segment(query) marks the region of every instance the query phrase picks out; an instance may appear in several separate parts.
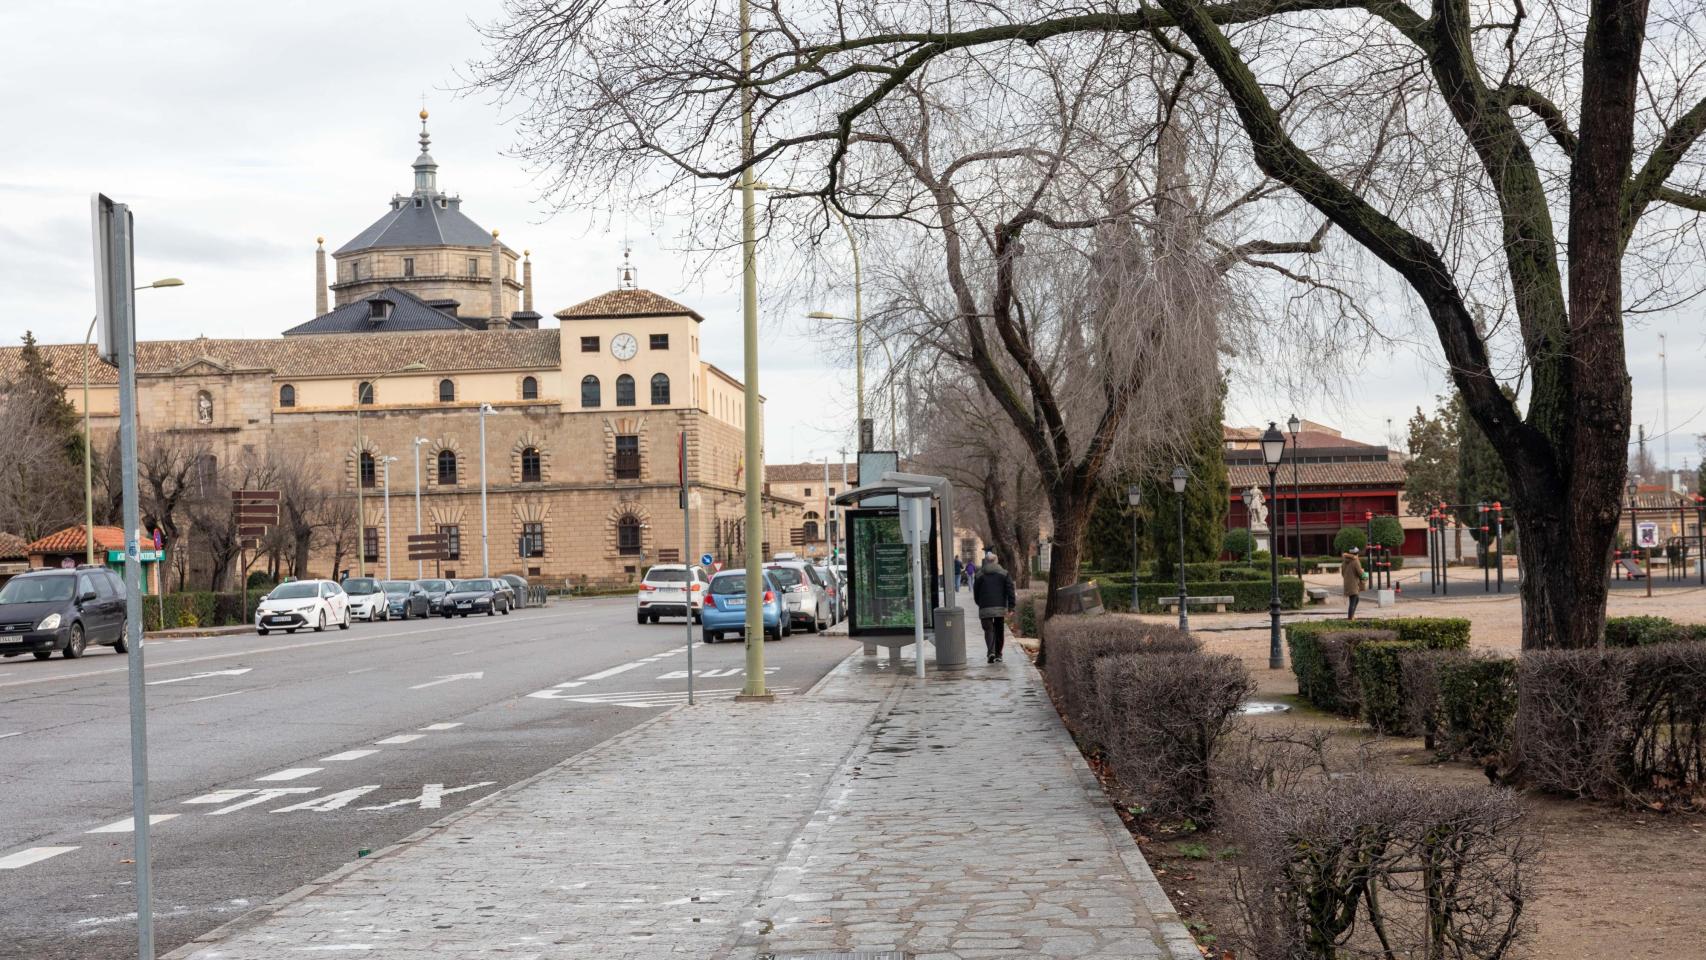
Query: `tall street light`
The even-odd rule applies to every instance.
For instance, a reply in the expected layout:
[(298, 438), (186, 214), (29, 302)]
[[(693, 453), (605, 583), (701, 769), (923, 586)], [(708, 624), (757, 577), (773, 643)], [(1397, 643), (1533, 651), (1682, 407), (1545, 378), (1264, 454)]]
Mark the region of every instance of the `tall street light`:
[(755, 93), (750, 85), (752, 49), (750, 0), (739, 0), (740, 94), (740, 151), (742, 166), (739, 182), (742, 202), (741, 244), (742, 256), (744, 415), (743, 421), (745, 554), (744, 567), (746, 572), (745, 677), (739, 700), (772, 701), (774, 696), (766, 689), (764, 670), (764, 629), (763, 614), (764, 580), (762, 573), (763, 550), (761, 414), (759, 404), (758, 325), (758, 289), (756, 261), (756, 180), (752, 166), (754, 155), (753, 109)]
[[(1281, 669), (1285, 665), (1281, 645), (1277, 552), (1270, 550), (1270, 640), (1269, 669)], [(1285, 436), (1272, 421), (1261, 437), (1261, 447), (1270, 482), (1270, 496), (1277, 496), (1277, 472), (1286, 447)]]
[(482, 569), (482, 577), (489, 578), (489, 523), (487, 489), (486, 442), (486, 427), (485, 420), (487, 415), (496, 412), (489, 403), (482, 403), (479, 408), (480, 440), (481, 513)]
[[(90, 406), (90, 346), (97, 317), (92, 319), (85, 336), (83, 356), (83, 438), (86, 534), (86, 564), (95, 564), (94, 551), (92, 488), (91, 415)], [(138, 291), (148, 289), (183, 286), (185, 281), (177, 278), (162, 278), (149, 284), (133, 288)], [(164, 580), (162, 574), (160, 587), (163, 591)]]
[[(421, 447), (430, 442), (427, 438), (419, 437), (413, 439), (415, 480), (414, 496), (415, 504), (415, 534), (420, 536), (422, 519), (420, 474), (421, 468)], [(417, 559), (417, 579), (424, 578), (424, 561)]]
[[(1291, 511), (1288, 518), (1295, 529), (1295, 557), (1297, 564), (1297, 574), (1300, 578), (1303, 574), (1303, 562), (1299, 465), (1299, 434), (1301, 422), (1294, 412), (1287, 423), (1292, 443), (1293, 491), (1294, 498)], [(1270, 496), (1274, 493), (1271, 483)]]
[(1188, 475), (1183, 465), (1176, 465), (1171, 474), (1172, 485), (1177, 497), (1179, 544), (1178, 574), (1179, 594), (1178, 602), (1179, 610), (1179, 629), (1188, 631), (1188, 617), (1185, 566), (1185, 547), (1184, 496), (1188, 480)]
[(1140, 609), (1138, 584), (1139, 576), (1138, 511), (1141, 501), (1141, 487), (1136, 484), (1127, 484), (1126, 489), (1126, 500), (1131, 516), (1132, 577), (1133, 581), (1130, 605), (1131, 612), (1136, 613)]
[(422, 361), (414, 361), (403, 366), (384, 372), (365, 381), (367, 389), (365, 393), (358, 381), (355, 417), (356, 433), (356, 456), (358, 525), (360, 544), (357, 551), (358, 567), (358, 576), (365, 577), (365, 522), (362, 467), (362, 457), (365, 453), (361, 414), (364, 402), (370, 403), (376, 401), (376, 387), (379, 380), (394, 374), (424, 370), (426, 366)]
[(383, 473), (384, 531), (384, 544), (385, 578), (389, 580), (392, 576), (392, 566), (391, 562), (392, 548), (392, 537), (391, 516), (389, 500), (389, 464), (400, 459), (394, 456), (385, 456), (379, 460)]

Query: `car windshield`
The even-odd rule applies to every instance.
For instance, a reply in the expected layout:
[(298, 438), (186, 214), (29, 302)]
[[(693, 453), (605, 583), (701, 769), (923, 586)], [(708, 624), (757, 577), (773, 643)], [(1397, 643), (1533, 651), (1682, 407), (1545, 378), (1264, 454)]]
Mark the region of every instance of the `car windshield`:
[(795, 569), (784, 567), (767, 568), (772, 580), (783, 587), (789, 587), (799, 584), (802, 578), (801, 573)]
[(380, 592), (381, 588), (379, 581), (369, 578), (356, 578), (344, 581), (344, 588), (347, 593), (353, 596), (366, 595)]
[(490, 581), (482, 579), (478, 580), (462, 580), (454, 581), (450, 589), (454, 592), (482, 592), (491, 590)]
[(660, 569), (654, 568), (646, 574), (646, 581), (652, 583), (684, 583), (689, 581), (688, 572), (684, 569)]
[(53, 576), (49, 577), (28, 577), (12, 579), (0, 588), (0, 604), (51, 602), (63, 602), (72, 599), (75, 578), (71, 576)]
[(385, 591), (388, 595), (399, 596), (407, 596), (411, 591), (412, 586), (411, 582), (405, 581), (386, 581), (383, 586)]
[(300, 581), (281, 585), (274, 589), (270, 595), (270, 599), (305, 599), (317, 597), (319, 592), (318, 582), (304, 582)]
[(450, 585), (449, 581), (436, 580), (425, 580), (419, 581), (420, 585), (426, 590), (430, 592), (442, 592), (447, 590)]
[(746, 576), (743, 574), (725, 575), (715, 578), (711, 583), (710, 592), (719, 595), (728, 595), (745, 594), (747, 589), (746, 582)]

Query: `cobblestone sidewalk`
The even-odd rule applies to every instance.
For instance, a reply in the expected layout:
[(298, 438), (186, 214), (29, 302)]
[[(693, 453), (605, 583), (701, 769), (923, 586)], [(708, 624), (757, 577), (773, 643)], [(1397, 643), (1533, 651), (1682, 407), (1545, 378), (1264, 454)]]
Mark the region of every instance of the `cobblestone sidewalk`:
[(268, 960), (296, 956), (369, 956), (397, 960), (695, 957), (752, 960), (821, 951), (901, 950), (920, 958), (1196, 958), (1200, 955), (1057, 720), (1034, 669), (1015, 651), (1010, 664), (972, 666), (960, 678), (914, 681), (907, 662), (852, 656), (808, 694), (766, 706), (717, 701), (671, 711), (366, 860), (357, 862), (169, 955), (196, 960)]

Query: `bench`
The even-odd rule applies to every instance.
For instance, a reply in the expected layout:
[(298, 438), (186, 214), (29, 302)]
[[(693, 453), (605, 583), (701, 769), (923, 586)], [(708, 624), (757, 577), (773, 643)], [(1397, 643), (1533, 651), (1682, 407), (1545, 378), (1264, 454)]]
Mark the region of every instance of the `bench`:
[(1343, 564), (1339, 562), (1324, 562), (1317, 565), (1317, 571), (1324, 573), (1339, 573)]
[(1311, 587), (1306, 590), (1307, 597), (1310, 603), (1325, 603), (1329, 595), (1329, 591), (1325, 588)]
[[(1212, 604), (1217, 612), (1226, 612), (1227, 606), (1235, 602), (1234, 596), (1190, 596), (1185, 598), (1189, 606), (1206, 606)], [(1177, 607), (1180, 598), (1176, 596), (1164, 596), (1157, 598), (1158, 605), (1164, 609)]]

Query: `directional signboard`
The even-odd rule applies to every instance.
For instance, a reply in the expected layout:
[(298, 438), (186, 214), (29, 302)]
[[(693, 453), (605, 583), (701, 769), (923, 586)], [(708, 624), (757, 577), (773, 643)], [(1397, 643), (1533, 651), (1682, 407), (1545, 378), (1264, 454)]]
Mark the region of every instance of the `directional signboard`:
[(700, 558), (700, 564), (703, 566), (711, 566), (714, 560), (713, 555), (709, 553), (705, 553)]
[(449, 559), (449, 549), (448, 537), (441, 533), (408, 535), (407, 541), (408, 559), (417, 560), (431, 560), (435, 561)]

